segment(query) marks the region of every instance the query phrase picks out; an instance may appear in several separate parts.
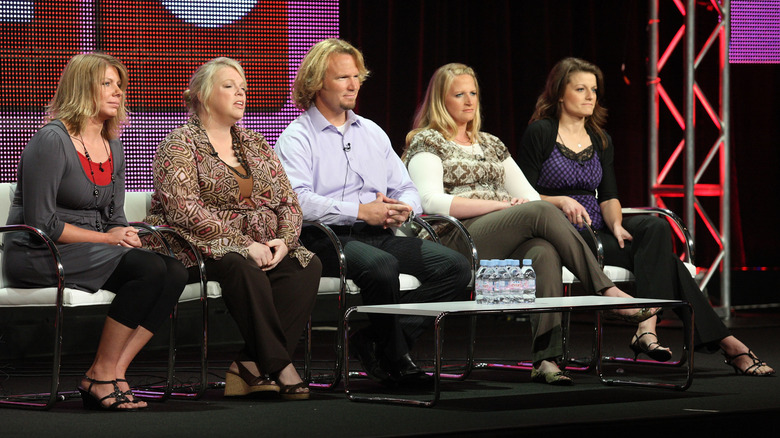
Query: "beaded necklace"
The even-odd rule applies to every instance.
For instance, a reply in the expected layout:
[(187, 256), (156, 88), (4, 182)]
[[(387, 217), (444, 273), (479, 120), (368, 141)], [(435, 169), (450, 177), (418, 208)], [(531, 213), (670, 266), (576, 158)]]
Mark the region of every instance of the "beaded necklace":
[(251, 178), (251, 173), (244, 155), (243, 145), (243, 141), (239, 138), (231, 133), (232, 145), (233, 150), (240, 167), (243, 167), (247, 174), (242, 174), (235, 168), (227, 163), (220, 157), (211, 143), (210, 139), (206, 136), (212, 151), (211, 155), (216, 157), (221, 161), (235, 174), (240, 178), (245, 179)]
[(244, 155), (243, 142), (240, 138), (235, 138), (234, 136), (232, 143), (232, 148), (240, 166), (246, 171), (246, 175), (241, 174), (238, 170), (231, 166), (228, 166), (237, 176), (243, 179), (249, 179), (251, 176), (251, 174)]
[[(102, 141), (108, 157), (107, 161), (110, 168), (111, 174), (112, 191), (111, 196), (111, 201), (109, 205), (108, 217), (110, 220), (113, 216), (115, 207), (115, 176), (113, 170), (113, 161), (106, 142), (101, 136)], [(84, 149), (84, 154), (87, 160), (89, 169), (91, 174), (91, 180), (93, 184), (93, 194), (95, 198), (95, 206), (97, 209), (99, 193), (93, 168), (93, 162), (80, 134), (79, 137), (71, 136), (73, 138), (79, 141)], [(102, 225), (98, 217), (96, 217), (95, 225), (98, 231), (102, 231)], [(103, 163), (98, 163), (99, 171), (104, 172)]]

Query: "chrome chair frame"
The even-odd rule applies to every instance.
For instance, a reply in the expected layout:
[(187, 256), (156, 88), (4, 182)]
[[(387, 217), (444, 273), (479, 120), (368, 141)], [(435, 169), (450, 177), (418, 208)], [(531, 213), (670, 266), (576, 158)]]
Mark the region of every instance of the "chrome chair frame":
[[(683, 260), (684, 262), (695, 266), (695, 243), (681, 217), (671, 210), (657, 207), (624, 207), (622, 210), (623, 215), (650, 214), (656, 214), (665, 218), (672, 226), (672, 230), (682, 242), (683, 246)], [(674, 361), (660, 362), (649, 360), (618, 357), (616, 356), (605, 356), (600, 359), (606, 362), (616, 362), (639, 363), (651, 365), (679, 367), (685, 364), (688, 354), (683, 350), (679, 359)], [(605, 267), (603, 245), (597, 231), (586, 225), (593, 240), (596, 250), (596, 258), (603, 270)], [(596, 358), (592, 358), (589, 363), (587, 369), (591, 368)]]
[[(51, 377), (48, 393), (36, 394), (17, 394), (0, 396), (0, 407), (11, 407), (15, 408), (49, 410), (55, 402), (76, 395), (75, 391), (64, 392), (59, 390), (62, 355), (64, 309), (69, 306), (64, 305), (65, 281), (65, 274), (60, 255), (55, 242), (43, 231), (34, 227), (18, 224), (0, 226), (0, 234), (12, 232), (25, 232), (35, 236), (45, 245), (52, 257), (54, 275), (56, 279), (56, 295), (54, 303), (45, 307), (55, 307), (54, 324), (55, 337), (53, 342)], [(164, 389), (143, 391), (145, 397), (158, 399), (163, 401), (169, 397), (172, 391), (175, 360), (175, 310), (174, 308), (169, 338), (168, 362), (166, 372), (166, 383)], [(163, 247), (170, 253), (170, 248), (164, 238), (152, 227), (142, 223), (131, 223), (136, 227), (158, 239)], [(2, 307), (28, 307), (23, 305)], [(40, 288), (29, 288), (35, 290)]]
[[(158, 234), (173, 258), (175, 256), (168, 240), (165, 235), (169, 236), (188, 246), (192, 254), (194, 254), (199, 272), (199, 300), (201, 304), (201, 331), (199, 351), (200, 356), (198, 369), (199, 375), (199, 383), (192, 385), (188, 384), (176, 387), (172, 386), (169, 392), (169, 397), (179, 399), (200, 399), (209, 387), (208, 380), (208, 308), (207, 279), (204, 260), (202, 256), (192, 243), (183, 238), (174, 230), (167, 226), (151, 226), (144, 224)], [(178, 317), (177, 306), (172, 317), (172, 327), (175, 328)], [(149, 392), (141, 388), (137, 393), (142, 396)], [(172, 331), (171, 343), (175, 346), (175, 335)], [(195, 387), (195, 390), (185, 391), (184, 387)], [(170, 376), (172, 382), (174, 376)]]

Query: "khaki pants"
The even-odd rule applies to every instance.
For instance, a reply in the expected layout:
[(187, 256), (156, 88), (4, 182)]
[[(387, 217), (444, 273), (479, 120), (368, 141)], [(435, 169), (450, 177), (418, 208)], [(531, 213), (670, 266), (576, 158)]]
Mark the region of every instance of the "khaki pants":
[[(562, 266), (566, 266), (582, 283), (588, 293), (595, 294), (614, 285), (601, 270), (595, 257), (576, 229), (571, 225), (559, 209), (546, 201), (534, 201), (462, 221), (471, 235), (481, 259), (532, 259), (537, 278), (536, 283), (538, 297), (562, 296)], [(532, 314), (533, 362), (558, 358), (563, 355), (560, 325), (561, 318), (560, 313)], [(465, 246), (455, 233), (450, 233), (441, 238), (445, 244), (465, 253)]]

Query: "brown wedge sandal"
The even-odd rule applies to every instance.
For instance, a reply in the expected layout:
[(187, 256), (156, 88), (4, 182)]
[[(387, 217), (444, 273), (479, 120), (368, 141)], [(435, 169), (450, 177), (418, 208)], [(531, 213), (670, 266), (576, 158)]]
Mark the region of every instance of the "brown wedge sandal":
[(245, 396), (252, 393), (263, 392), (280, 392), (280, 386), (275, 382), (262, 376), (256, 376), (249, 371), (240, 361), (236, 361), (238, 369), (238, 373), (232, 371), (228, 369), (226, 373), (226, 379), (224, 395), (227, 397)]
[[(310, 392), (307, 383), (302, 381), (296, 384), (290, 385), (280, 385), (280, 395), (282, 399), (287, 400), (306, 400), (310, 398)], [(297, 391), (302, 388), (306, 388), (306, 391), (300, 392)]]

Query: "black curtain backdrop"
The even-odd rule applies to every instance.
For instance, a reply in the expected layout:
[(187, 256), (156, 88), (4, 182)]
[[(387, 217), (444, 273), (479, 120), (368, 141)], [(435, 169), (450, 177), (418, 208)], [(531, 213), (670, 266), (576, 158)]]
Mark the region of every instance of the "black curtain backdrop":
[[(574, 56), (594, 62), (603, 70), (606, 82), (600, 102), (610, 110), (607, 126), (616, 146), (616, 169), (623, 206), (648, 205), (648, 98), (646, 61), (648, 50), (648, 2), (635, 0), (547, 1), (525, 0), (440, 0), (374, 1), (342, 0), (340, 7), (341, 36), (363, 51), (371, 76), (362, 87), (356, 112), (379, 123), (387, 132), (397, 152), (401, 152), (415, 112), (434, 70), (447, 62), (462, 62), (476, 69), (481, 89), (483, 129), (501, 138), (514, 155), (550, 68), (563, 57)], [(769, 192), (777, 183), (777, 169), (780, 159), (777, 147), (779, 111), (772, 103), (777, 97), (778, 65), (731, 65), (732, 89), (732, 265), (737, 266), (780, 266), (779, 233), (771, 218), (779, 217), (778, 196)], [(661, 73), (662, 82), (682, 112), (682, 52), (679, 46)], [(660, 0), (660, 44), (663, 51), (684, 20), (671, 0)], [(717, 51), (706, 56), (695, 78), (711, 102), (718, 103)], [(667, 111), (661, 110), (660, 156), (667, 157), (685, 135)], [(699, 163), (717, 138), (717, 132), (701, 106), (697, 106), (697, 151)], [(701, 221), (696, 224), (699, 266), (711, 264), (718, 248)], [(717, 16), (703, 8), (697, 8), (697, 38), (703, 42), (715, 26)], [(700, 199), (706, 211), (715, 221), (719, 218), (716, 198)], [(673, 169), (665, 183), (682, 184), (682, 160)], [(700, 182), (718, 182), (716, 166)], [(671, 199), (667, 204), (682, 216), (682, 201)]]

